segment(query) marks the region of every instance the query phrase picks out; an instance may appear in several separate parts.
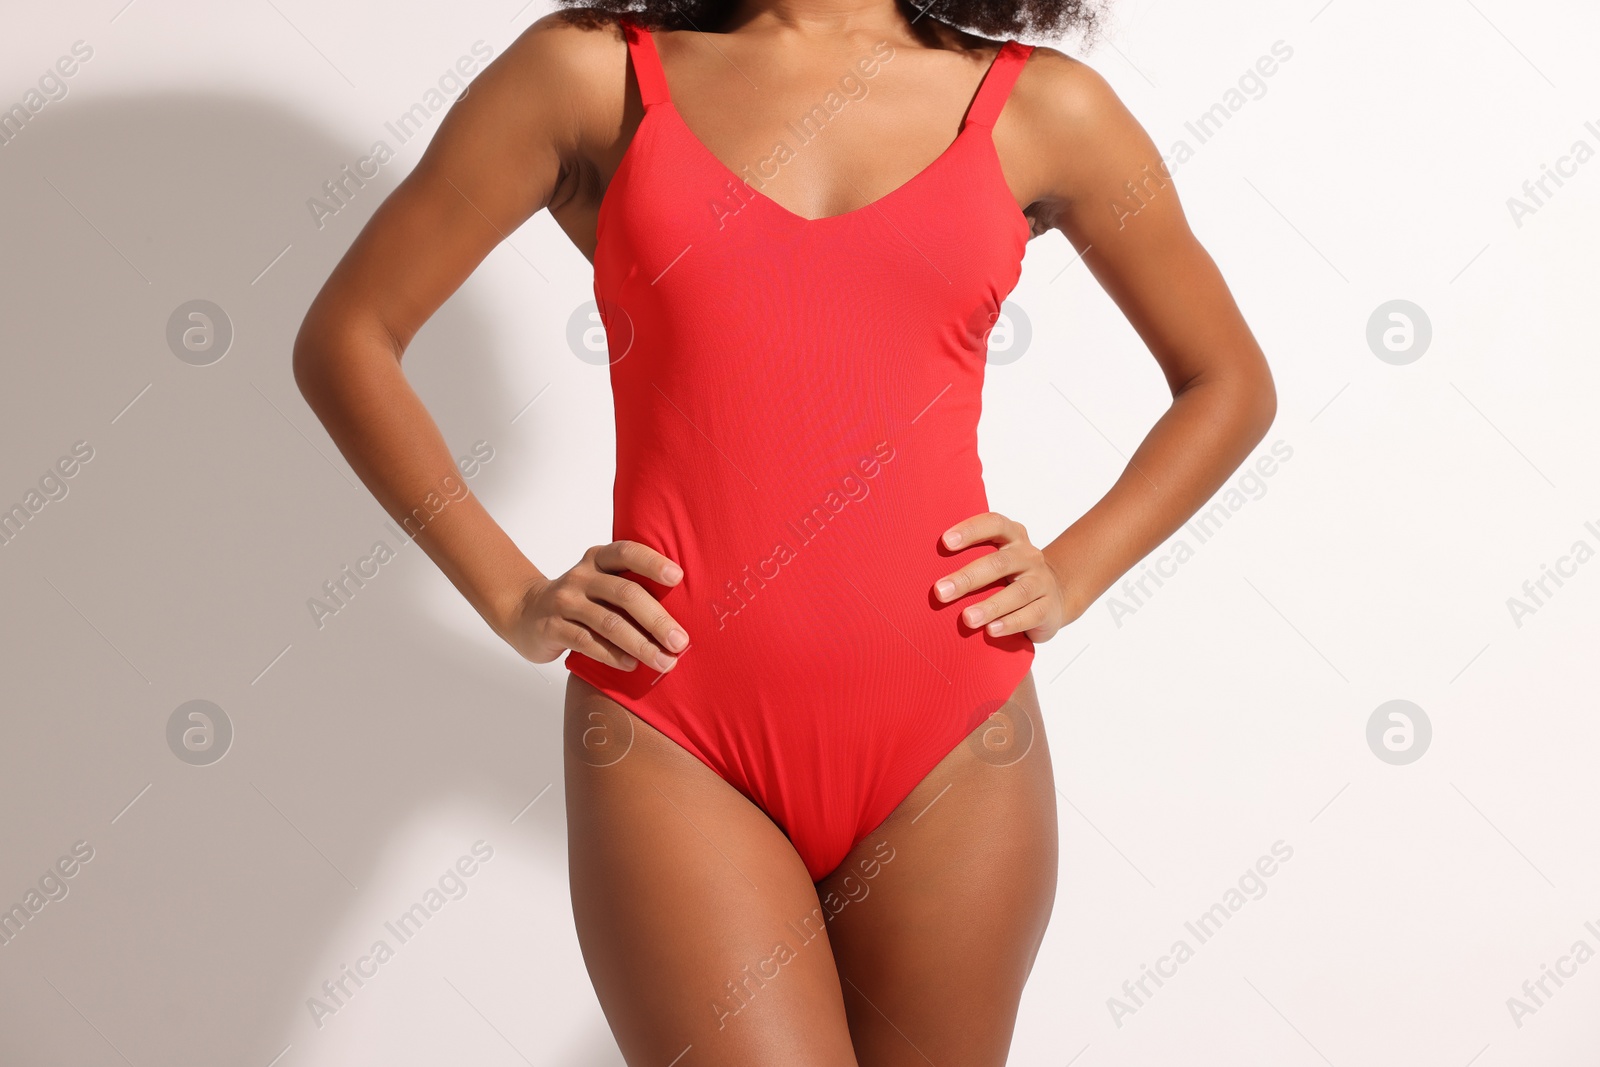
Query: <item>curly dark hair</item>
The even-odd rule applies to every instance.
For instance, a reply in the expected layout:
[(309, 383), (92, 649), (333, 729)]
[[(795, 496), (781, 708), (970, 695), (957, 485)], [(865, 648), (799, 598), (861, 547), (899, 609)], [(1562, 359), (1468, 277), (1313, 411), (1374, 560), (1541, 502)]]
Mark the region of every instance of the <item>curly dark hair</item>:
[[(1100, 29), (1106, 0), (929, 0), (925, 7), (906, 0), (895, 1), (916, 30), (924, 30), (927, 16), (986, 37), (1001, 39), (1019, 37), (1059, 38), (1076, 32), (1087, 45)], [(623, 13), (649, 29), (715, 31), (733, 9), (732, 0), (556, 0), (559, 6), (568, 10), (573, 21), (595, 24), (611, 21)]]

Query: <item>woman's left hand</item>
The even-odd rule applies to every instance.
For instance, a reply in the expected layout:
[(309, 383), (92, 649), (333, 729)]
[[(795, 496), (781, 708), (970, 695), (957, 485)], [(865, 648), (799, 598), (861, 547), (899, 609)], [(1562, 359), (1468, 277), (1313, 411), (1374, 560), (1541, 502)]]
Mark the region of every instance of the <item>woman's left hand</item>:
[(1040, 550), (1030, 543), (1024, 526), (998, 513), (990, 512), (971, 517), (947, 530), (942, 537), (946, 548), (954, 549), (984, 542), (998, 543), (999, 549), (975, 559), (935, 583), (935, 596), (945, 603), (1006, 578), (1010, 582), (986, 600), (965, 607), (960, 617), (967, 625), (996, 637), (1023, 631), (1034, 643), (1046, 641), (1084, 610), (1070, 607), (1062, 578)]

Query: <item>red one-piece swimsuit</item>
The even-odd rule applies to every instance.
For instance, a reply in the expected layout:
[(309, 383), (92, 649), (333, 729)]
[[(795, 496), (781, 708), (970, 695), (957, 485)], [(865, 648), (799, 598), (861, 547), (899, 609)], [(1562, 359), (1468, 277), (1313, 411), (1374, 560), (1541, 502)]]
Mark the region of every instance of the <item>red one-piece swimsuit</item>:
[(1031, 228), (1003, 177), (990, 130), (1032, 48), (1009, 40), (999, 49), (949, 147), (912, 179), (867, 206), (812, 220), (781, 207), (717, 159), (677, 114), (651, 33), (626, 19), (623, 27), (645, 112), (599, 208), (594, 289), (608, 343), (617, 435), (613, 536), (650, 546), (681, 565), (684, 578), (672, 588), (631, 573), (686, 628), (692, 641), (671, 671), (623, 671), (572, 651), (565, 666), (692, 754), (761, 808), (790, 839), (815, 881), (827, 875), (900, 804), (933, 767), (1010, 696), (1032, 664), (1034, 644), (1022, 633), (997, 638), (965, 626), (958, 613), (996, 592), (994, 585), (945, 604), (934, 597), (934, 582), (997, 546), (942, 547), (944, 530), (989, 508), (976, 444), (989, 329), (1017, 280)]

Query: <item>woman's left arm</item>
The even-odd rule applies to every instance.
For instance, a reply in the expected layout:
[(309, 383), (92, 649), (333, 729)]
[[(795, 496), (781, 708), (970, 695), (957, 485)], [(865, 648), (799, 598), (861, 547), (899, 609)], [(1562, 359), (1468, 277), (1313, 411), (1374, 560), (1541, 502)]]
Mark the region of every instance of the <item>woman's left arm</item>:
[(1031, 57), (993, 131), (1001, 158), (1016, 161), (1007, 174), (1013, 188), (1036, 192), (1030, 212), (1037, 228), (1059, 229), (1080, 252), (1087, 267), (1128, 319), (1160, 365), (1173, 398), (1107, 494), (1051, 543), (1035, 548), (1022, 525), (995, 513), (973, 516), (945, 533), (946, 546), (994, 541), (1000, 547), (937, 582), (936, 593), (945, 602), (1001, 580), (1008, 585), (963, 612), (963, 622), (996, 635), (1024, 632), (1035, 641), (1045, 640), (1079, 616), (1126, 572), (1178, 530), (1220, 487), (1266, 433), (1276, 413), (1275, 390), (1267, 363), (1217, 267), (1190, 230), (1170, 175), (1150, 138), (1098, 73), (1053, 49), (1039, 47)]

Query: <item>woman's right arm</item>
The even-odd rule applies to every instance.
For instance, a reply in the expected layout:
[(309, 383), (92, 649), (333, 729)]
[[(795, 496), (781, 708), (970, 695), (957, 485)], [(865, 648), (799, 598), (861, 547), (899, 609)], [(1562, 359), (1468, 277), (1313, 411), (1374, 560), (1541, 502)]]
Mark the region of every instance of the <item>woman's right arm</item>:
[(643, 587), (621, 575), (627, 571), (673, 586), (682, 576), (675, 564), (646, 546), (626, 541), (591, 548), (573, 569), (551, 580), (528, 560), (464, 485), (441, 432), (402, 372), (401, 360), (412, 337), (498, 243), (540, 209), (549, 207), (582, 248), (591, 242), (601, 180), (591, 160), (615, 159), (624, 123), (623, 44), (614, 26), (584, 31), (557, 14), (542, 18), (482, 71), (449, 110), (417, 165), (375, 211), (314, 299), (294, 343), (293, 368), (298, 388), (350, 465), (389, 515), (402, 524), (431, 496), (450, 502), (425, 522), (415, 540), (499, 636), (532, 662), (550, 662), (568, 648), (623, 669), (634, 669), (635, 659), (664, 670), (676, 661), (662, 650), (686, 647), (669, 636), (680, 627)]

